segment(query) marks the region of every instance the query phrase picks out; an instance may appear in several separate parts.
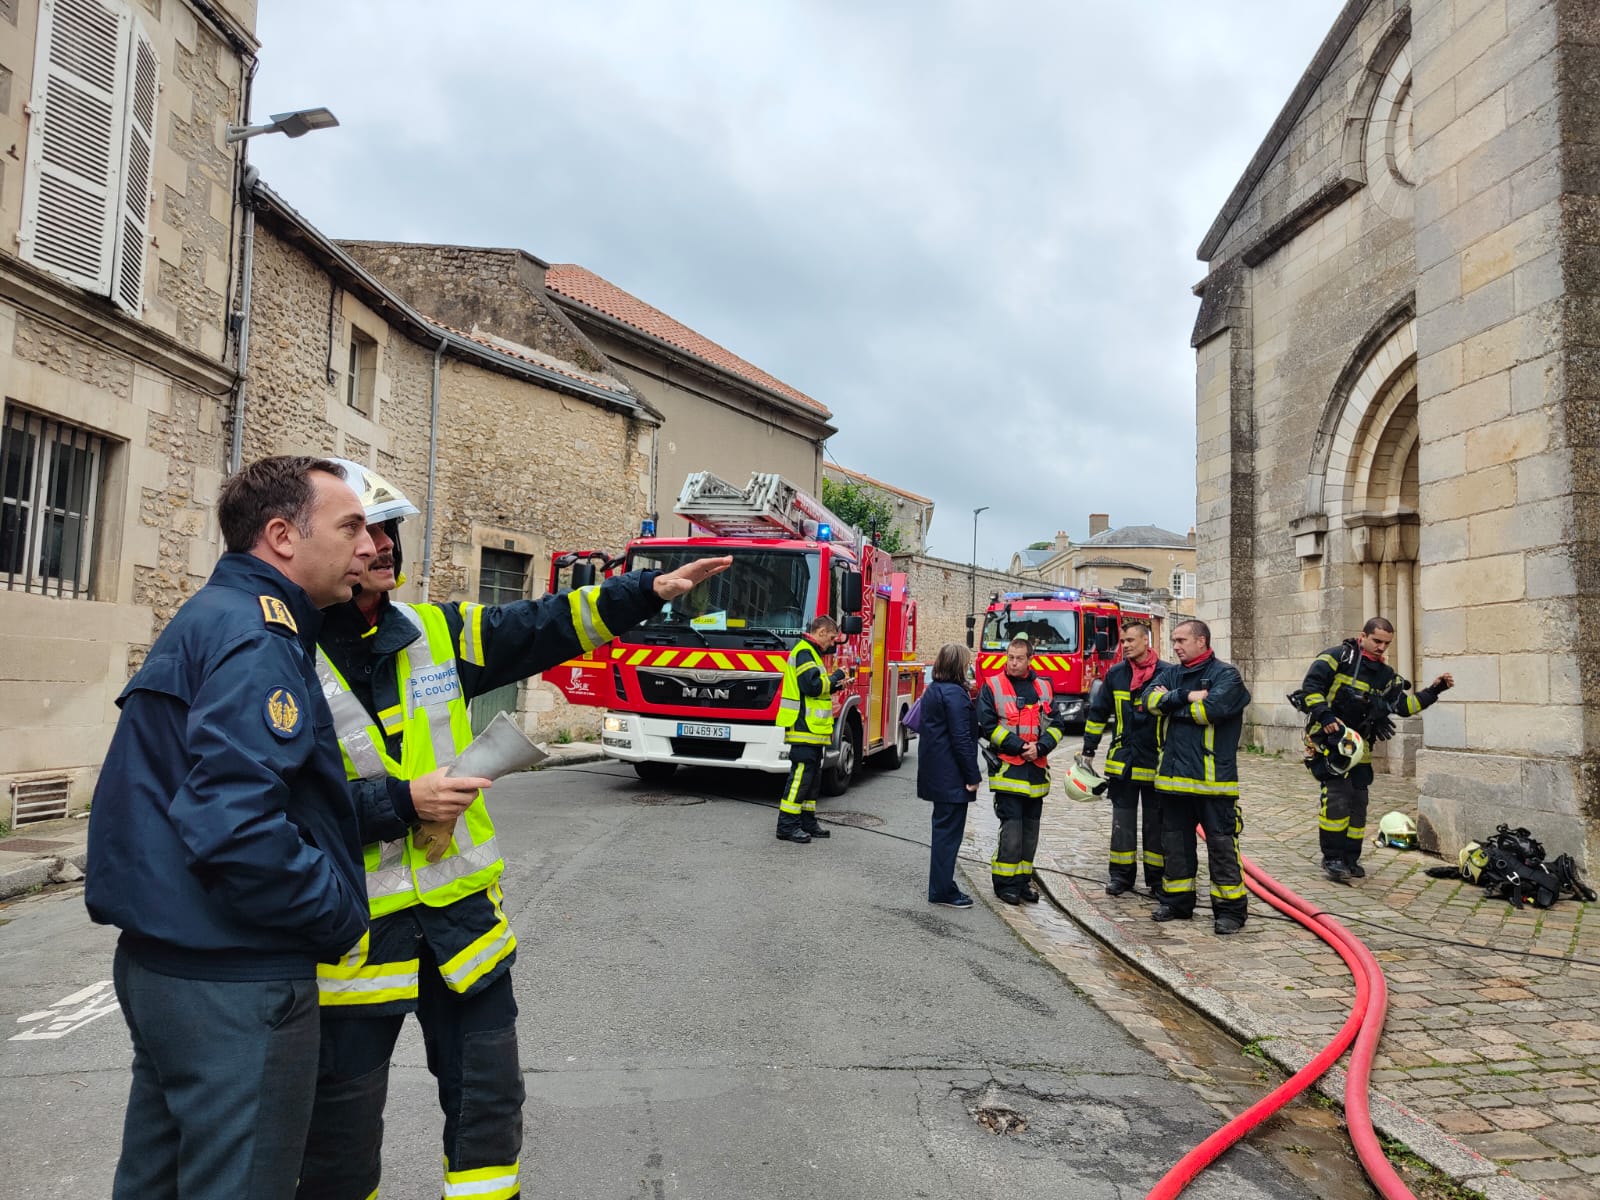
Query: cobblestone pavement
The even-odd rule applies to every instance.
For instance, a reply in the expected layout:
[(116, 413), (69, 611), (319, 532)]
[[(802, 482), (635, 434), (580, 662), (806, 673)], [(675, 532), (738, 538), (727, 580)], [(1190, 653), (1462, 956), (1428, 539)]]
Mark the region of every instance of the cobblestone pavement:
[[(1361, 858), (1368, 876), (1348, 888), (1325, 880), (1318, 866), (1315, 784), (1296, 760), (1247, 756), (1242, 763), (1243, 852), (1264, 871), (1339, 918), (1371, 947), (1386, 971), (1391, 1003), (1373, 1078), (1373, 1116), (1378, 1128), (1451, 1177), (1495, 1200), (1546, 1196), (1553, 1200), (1590, 1200), (1600, 1194), (1600, 911), (1567, 899), (1548, 910), (1519, 911), (1462, 881), (1432, 879), (1423, 872), (1441, 859), (1368, 845)], [(1287, 1069), (1298, 1069), (1336, 1034), (1354, 993), (1342, 961), (1319, 940), (1252, 897), (1250, 921), (1241, 935), (1218, 940), (1201, 910), (1194, 922), (1158, 925), (1148, 920), (1152, 902), (1144, 894), (1104, 895), (1110, 805), (1068, 803), (1058, 788), (1046, 804), (1037, 866), (1041, 880), (1069, 914), (1117, 952)], [(1373, 787), (1368, 829), (1389, 809), (1416, 812), (1412, 782), (1379, 776)], [(981, 800), (968, 827), (974, 854), (991, 854), (995, 823), (989, 803)], [(1335, 1070), (1320, 1085), (1325, 1094), (1342, 1102), (1343, 1073)], [(1044, 942), (1039, 951), (1049, 957), (1048, 925), (1023, 922)], [(973, 884), (988, 890), (983, 871), (966, 864)], [(1202, 846), (1201, 897), (1207, 886)]]

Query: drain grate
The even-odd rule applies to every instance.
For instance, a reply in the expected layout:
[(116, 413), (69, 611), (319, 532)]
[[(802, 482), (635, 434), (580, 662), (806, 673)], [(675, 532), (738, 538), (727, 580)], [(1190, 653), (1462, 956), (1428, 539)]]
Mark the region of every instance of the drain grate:
[(28, 853), (29, 854), (50, 852), (67, 846), (69, 842), (53, 840), (13, 837), (0, 840), (0, 852)]
[(66, 775), (28, 780), (18, 780), (11, 783), (12, 799), (12, 825), (17, 826), (35, 822), (67, 817), (70, 781)]
[(633, 803), (646, 806), (686, 806), (706, 803), (705, 797), (687, 794), (664, 792), (638, 792), (630, 797)]
[(885, 825), (885, 819), (867, 813), (846, 811), (819, 811), (817, 815), (821, 819), (831, 823), (864, 828), (876, 828)]

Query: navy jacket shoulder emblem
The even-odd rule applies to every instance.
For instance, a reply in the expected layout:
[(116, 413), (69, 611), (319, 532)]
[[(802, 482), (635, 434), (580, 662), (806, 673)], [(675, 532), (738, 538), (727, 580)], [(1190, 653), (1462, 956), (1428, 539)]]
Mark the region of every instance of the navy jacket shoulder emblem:
[(301, 729), (303, 706), (295, 693), (287, 687), (279, 686), (269, 690), (265, 700), (265, 715), (268, 726), (274, 734), (283, 739), (293, 738)]
[(264, 594), (259, 596), (265, 625), (270, 626), (278, 626), (293, 634), (298, 634), (298, 628), (289, 606), (280, 598)]

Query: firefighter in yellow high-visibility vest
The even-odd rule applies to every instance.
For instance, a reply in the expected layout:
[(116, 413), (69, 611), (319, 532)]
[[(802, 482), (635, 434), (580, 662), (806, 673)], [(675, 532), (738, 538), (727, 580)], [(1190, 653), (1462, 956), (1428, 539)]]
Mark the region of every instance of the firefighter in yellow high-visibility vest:
[(503, 1200), (518, 1196), (523, 1097), (510, 973), (517, 943), (501, 904), (502, 858), (484, 796), (485, 779), (447, 777), (444, 772), (473, 738), (467, 700), (600, 646), (730, 564), (730, 558), (702, 559), (669, 573), (638, 571), (567, 592), (496, 606), (461, 603), (396, 604), (387, 595), (400, 584), (399, 520), (419, 510), (371, 469), (340, 460), (363, 503), (376, 550), (353, 601), (325, 610), (316, 664), (353, 790), (364, 849), (371, 931), (337, 962), (317, 968), (323, 1020), (317, 1091), (297, 1196), (302, 1200), (369, 1200), (377, 1194), (389, 1060), (407, 1012), (417, 1013), (444, 1112), (444, 1195)]
[(785, 662), (777, 723), (784, 731), (791, 767), (780, 803), (776, 838), (802, 844), (832, 835), (817, 822), (815, 811), (824, 751), (834, 737), (833, 694), (846, 677), (843, 668), (828, 672), (822, 657), (831, 652), (842, 635), (834, 619), (824, 614), (813, 619)]

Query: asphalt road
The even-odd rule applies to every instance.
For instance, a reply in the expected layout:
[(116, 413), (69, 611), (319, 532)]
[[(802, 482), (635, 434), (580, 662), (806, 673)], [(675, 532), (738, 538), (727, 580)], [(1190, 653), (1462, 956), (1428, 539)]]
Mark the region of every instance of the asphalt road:
[[(961, 912), (925, 903), (926, 856), (925, 841), (929, 811), (914, 795), (914, 759), (900, 772), (869, 771), (863, 784), (822, 808), (864, 814), (878, 829), (837, 827), (831, 840), (801, 847), (774, 840), (775, 812), (748, 802), (776, 794), (777, 778), (700, 772), (648, 790), (627, 769), (606, 763), (526, 774), (501, 783), (490, 797), (509, 864), (504, 893), (521, 946), (516, 970), (522, 1065), (527, 1081), (524, 1195), (613, 1200), (889, 1197), (1143, 1197), (1171, 1162), (1218, 1123), (1190, 1088), (1079, 995), (983, 905)], [(0, 1150), (0, 1198), (47, 1200), (107, 1196), (119, 1142), (130, 1052), (120, 1014), (106, 1000), (114, 933), (88, 923), (77, 888), (0, 907)], [(396, 1058), (387, 1113), (384, 1198), (408, 1200), (439, 1196), (439, 1114), (415, 1026), (409, 1024)], [(1248, 1145), (1233, 1151), (1184, 1195), (1247, 1200), (1312, 1195)]]

